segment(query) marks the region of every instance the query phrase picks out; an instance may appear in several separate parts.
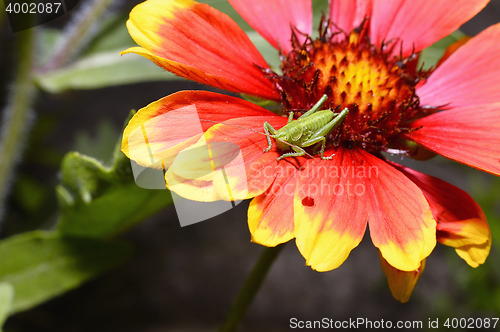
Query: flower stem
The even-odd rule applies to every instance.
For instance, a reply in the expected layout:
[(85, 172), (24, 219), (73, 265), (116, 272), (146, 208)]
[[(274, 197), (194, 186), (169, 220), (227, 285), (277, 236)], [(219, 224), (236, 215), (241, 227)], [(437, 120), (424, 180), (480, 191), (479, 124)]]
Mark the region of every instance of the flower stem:
[(4, 204), (6, 196), (10, 188), (11, 177), (12, 171), (20, 158), (22, 150), (22, 145), (25, 141), (33, 118), (32, 103), (34, 99), (36, 89), (33, 81), (32, 72), (34, 64), (34, 37), (35, 29), (31, 28), (17, 33), (17, 56), (18, 62), (12, 92), (9, 96), (6, 107), (3, 112), (2, 117), (2, 125), (0, 129), (0, 218), (1, 221), (4, 210)]
[(229, 332), (236, 331), (247, 310), (265, 278), (268, 271), (274, 261), (284, 246), (284, 244), (274, 247), (268, 247), (264, 249), (258, 261), (251, 272), (231, 308), (224, 324), (220, 330), (220, 332)]
[(40, 72), (45, 72), (60, 68), (66, 64), (90, 39), (93, 33), (97, 31), (98, 22), (102, 22), (101, 17), (105, 12), (114, 0), (93, 0), (91, 3), (81, 4), (82, 8), (78, 12), (73, 14), (74, 20), (69, 23), (69, 27), (61, 37), (49, 62), (44, 65)]

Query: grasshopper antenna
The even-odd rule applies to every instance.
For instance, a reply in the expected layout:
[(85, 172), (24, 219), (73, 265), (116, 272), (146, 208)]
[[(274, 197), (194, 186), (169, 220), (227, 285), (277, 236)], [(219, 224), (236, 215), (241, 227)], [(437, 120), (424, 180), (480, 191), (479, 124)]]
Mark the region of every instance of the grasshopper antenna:
[[(287, 145), (292, 147), (294, 145), (280, 139), (253, 129), (244, 127), (239, 125), (229, 124), (222, 122), (211, 120), (199, 118), (197, 118), (185, 117), (177, 116), (165, 115), (170, 118), (185, 119), (197, 120), (201, 121), (210, 122), (216, 124), (221, 124), (230, 126), (242, 129), (251, 131), (261, 135), (268, 136), (272, 138), (277, 139), (281, 142)], [(307, 156), (315, 160), (317, 160), (315, 157), (308, 153), (304, 151)]]

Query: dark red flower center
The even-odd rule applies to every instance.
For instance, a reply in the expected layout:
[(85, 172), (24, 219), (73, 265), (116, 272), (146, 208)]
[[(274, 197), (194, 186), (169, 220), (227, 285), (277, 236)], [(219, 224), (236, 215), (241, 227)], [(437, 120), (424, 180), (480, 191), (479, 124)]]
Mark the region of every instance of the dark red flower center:
[(417, 68), (418, 54), (413, 54), (405, 58), (392, 55), (395, 42), (384, 44), (378, 47), (370, 43), (367, 33), (367, 25), (365, 21), (361, 26), (348, 34), (340, 33), (329, 33), (330, 29), (324, 28), (320, 30), (320, 37), (313, 41), (310, 37), (303, 43), (294, 42), (294, 50), (284, 56), (281, 67), (283, 74), (267, 73), (277, 89), (281, 92), (283, 104), (286, 110), (301, 113), (310, 108), (325, 94), (329, 97), (323, 108), (329, 108), (339, 111), (347, 107), (350, 112), (341, 126), (327, 137), (329, 145), (352, 147), (357, 146), (373, 153), (390, 149), (406, 149), (400, 137), (402, 133), (409, 131), (407, 124), (413, 120), (431, 113), (436, 110), (421, 107), (414, 87), (431, 73)]

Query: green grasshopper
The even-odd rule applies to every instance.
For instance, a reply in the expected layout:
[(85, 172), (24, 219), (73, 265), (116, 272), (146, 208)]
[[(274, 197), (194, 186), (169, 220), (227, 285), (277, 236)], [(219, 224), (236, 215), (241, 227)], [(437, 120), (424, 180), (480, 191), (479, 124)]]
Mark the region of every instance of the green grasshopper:
[(327, 99), (326, 93), (312, 108), (293, 122), (293, 111), (289, 115), (287, 124), (278, 130), (274, 129), (268, 122), (264, 122), (264, 130), (266, 134), (268, 146), (263, 152), (268, 152), (272, 147), (271, 138), (274, 138), (277, 148), (284, 151), (291, 149), (295, 152), (285, 153), (278, 157), (277, 161), (287, 157), (291, 157), (302, 156), (308, 153), (303, 148), (312, 146), (321, 142), (321, 147), (320, 151), (322, 160), (327, 160), (332, 159), (333, 155), (328, 157), (324, 156), (326, 137), (330, 132), (338, 127), (346, 117), (348, 113), (348, 107), (338, 114), (330, 110), (319, 110)]

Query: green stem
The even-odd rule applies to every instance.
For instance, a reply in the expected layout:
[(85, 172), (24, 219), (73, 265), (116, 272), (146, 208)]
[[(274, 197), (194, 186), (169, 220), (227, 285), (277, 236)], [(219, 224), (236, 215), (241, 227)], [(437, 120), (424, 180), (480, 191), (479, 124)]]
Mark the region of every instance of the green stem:
[(7, 194), (10, 188), (11, 175), (14, 168), (20, 158), (22, 150), (22, 146), (26, 139), (33, 117), (32, 104), (35, 94), (35, 86), (33, 82), (32, 71), (34, 63), (34, 29), (32, 28), (17, 33), (17, 54), (18, 64), (13, 86), (13, 90), (8, 99), (7, 106), (4, 110), (2, 118), (2, 125), (0, 131), (0, 221), (4, 210), (3, 206)]
[(284, 246), (284, 244), (274, 247), (269, 247), (264, 249), (260, 257), (239, 293), (228, 314), (225, 322), (220, 331), (221, 332), (229, 332), (236, 331), (247, 310), (265, 278), (270, 267)]
[(68, 23), (71, 25), (62, 36), (49, 62), (45, 64), (40, 71), (41, 73), (57, 69), (65, 65), (81, 49), (90, 38), (93, 32), (97, 31), (96, 27), (102, 16), (114, 0), (95, 0), (91, 3), (85, 4), (81, 4), (82, 8), (78, 13), (74, 13), (75, 21)]

